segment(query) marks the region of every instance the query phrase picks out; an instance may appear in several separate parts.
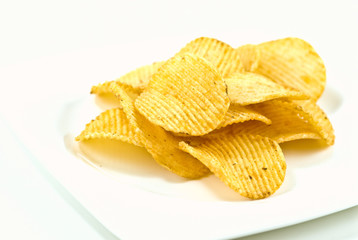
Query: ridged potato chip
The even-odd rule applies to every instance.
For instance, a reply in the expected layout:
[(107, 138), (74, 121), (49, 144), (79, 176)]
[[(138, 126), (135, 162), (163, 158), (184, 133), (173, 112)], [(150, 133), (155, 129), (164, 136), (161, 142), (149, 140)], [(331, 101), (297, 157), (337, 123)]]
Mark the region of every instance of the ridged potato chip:
[(152, 64), (143, 66), (138, 68), (134, 70), (115, 80), (115, 81), (126, 84), (131, 86), (135, 89), (139, 89), (142, 90), (146, 88), (150, 80), (152, 75), (166, 62), (164, 61), (160, 61), (162, 62), (155, 62)]
[(253, 199), (258, 199), (265, 198), (273, 194), (282, 184), (285, 177), (286, 165), (283, 153), (281, 149), (277, 143), (271, 139), (259, 136), (245, 135), (239, 135), (227, 134), (221, 138), (209, 140), (204, 140), (200, 143), (194, 146), (180, 141), (180, 148), (194, 156), (202, 162), (218, 177), (227, 185), (241, 195)]
[[(112, 96), (114, 94), (111, 87), (113, 83), (116, 83), (116, 81), (107, 81), (105, 82), (92, 87), (91, 92), (91, 94), (104, 95), (110, 95)], [(136, 99), (134, 98), (138, 97), (141, 92), (141, 90), (137, 88), (132, 87), (131, 85), (123, 84), (122, 83), (122, 87), (124, 87), (126, 92), (133, 98)]]
[(236, 104), (232, 104), (227, 111), (223, 120), (217, 128), (217, 129), (236, 123), (238, 123), (253, 120), (261, 121), (262, 122), (266, 124), (271, 124), (271, 120), (266, 117), (263, 115), (255, 111), (242, 106)]
[[(265, 125), (260, 122), (256, 121), (245, 122), (234, 126), (221, 132), (217, 132), (207, 138), (214, 138), (226, 134), (227, 132), (231, 132), (237, 134), (259, 134), (270, 138), (279, 143), (287, 142), (302, 139), (320, 139), (320, 135), (313, 130), (309, 125), (303, 124), (300, 122), (293, 122), (289, 123), (288, 120), (281, 119), (281, 122), (277, 122), (277, 121), (269, 126)], [(294, 126), (294, 129), (289, 128)]]
[(326, 70), (323, 62), (321, 58), (309, 43), (299, 38), (286, 38), (267, 42), (257, 45), (260, 51), (259, 64), (255, 72), (263, 75), (284, 86), (290, 87), (301, 91), (305, 94), (316, 100), (320, 97), (324, 90), (326, 81)]
[(254, 73), (247, 72), (243, 73), (237, 73), (233, 74), (229, 77), (224, 79), (227, 86), (227, 90), (231, 103), (236, 103), (242, 105), (246, 105), (258, 103), (278, 98), (297, 99), (308, 99), (308, 96), (297, 90), (280, 85), (261, 75)]
[(181, 55), (189, 53), (199, 56), (205, 59), (214, 65), (222, 75), (224, 78), (235, 72), (240, 72), (244, 71), (244, 67), (241, 62), (239, 52), (237, 51), (229, 45), (223, 42), (213, 38), (203, 37), (194, 40), (190, 42), (176, 54)]
[(101, 95), (102, 94), (107, 94), (111, 92), (110, 85), (115, 81), (106, 81), (104, 82), (94, 86), (92, 86), (91, 91), (90, 93), (93, 94)]
[(118, 140), (129, 143), (139, 146), (143, 146), (135, 129), (130, 123), (122, 109), (118, 108), (113, 108), (115, 109), (110, 109), (102, 113), (89, 123), (86, 126), (79, 136), (75, 137), (77, 141), (81, 141), (93, 139), (107, 139)]
[(248, 134), (259, 135), (271, 138), (279, 143), (300, 139), (321, 139), (328, 145), (332, 145), (334, 142), (334, 134), (332, 126), (325, 114), (313, 101), (297, 101), (297, 102), (277, 100), (273, 100), (258, 104), (246, 106), (268, 117), (272, 122), (270, 126), (257, 121), (250, 121), (229, 126), (206, 135), (206, 138), (215, 138), (220, 137), (228, 133), (239, 134)]
[(202, 177), (210, 173), (209, 169), (199, 161), (187, 153), (179, 149), (179, 141), (173, 136), (162, 128), (149, 122), (147, 119), (138, 112), (134, 105), (133, 99), (127, 94), (120, 83), (114, 83), (112, 86), (112, 90), (121, 101), (123, 108), (123, 110), (126, 114), (133, 128), (136, 128), (136, 132), (140, 137), (142, 143), (148, 151), (159, 164), (174, 173), (180, 176), (193, 179)]
[(133, 91), (138, 92), (138, 94), (144, 89), (145, 89), (149, 82), (151, 78), (151, 77), (159, 68), (164, 62), (164, 61), (160, 62), (156, 62), (150, 65), (146, 65), (138, 68), (130, 72), (115, 80), (111, 81), (107, 81), (103, 83), (93, 86), (91, 90), (91, 94), (104, 94), (111, 93), (111, 89), (110, 87), (113, 82), (119, 82), (129, 86), (133, 88)]
[(226, 85), (220, 74), (213, 68), (211, 64), (204, 59), (198, 56), (190, 54), (178, 55), (166, 62), (153, 76), (147, 88), (136, 100), (135, 105), (139, 112), (147, 118), (152, 123), (160, 126), (169, 131), (177, 133), (184, 133), (192, 135), (203, 135), (215, 129), (222, 121), (230, 105), (230, 101), (226, 93)]
[[(269, 117), (272, 121), (272, 124), (275, 128), (275, 123), (282, 122), (276, 126), (276, 132), (279, 131), (286, 135), (286, 141), (304, 138), (321, 139), (328, 145), (333, 145), (335, 139), (333, 127), (323, 110), (312, 100), (304, 100), (286, 101), (275, 100), (251, 106), (251, 108)], [(283, 140), (277, 139), (275, 140), (279, 142), (283, 142)], [(288, 133), (291, 133), (291, 137), (288, 137)], [(281, 110), (281, 114), (277, 112)], [(278, 130), (280, 127), (281, 124), (281, 130)], [(293, 134), (292, 133), (296, 132), (296, 135)]]
[[(104, 110), (114, 108), (122, 108), (121, 102), (115, 97), (115, 94), (112, 89), (112, 84), (116, 84), (116, 81), (108, 81), (103, 83), (96, 86), (93, 86), (92, 89), (91, 94), (96, 94), (98, 98), (97, 100), (96, 98), (96, 103)], [(138, 89), (136, 89), (129, 85), (123, 84), (122, 85), (128, 95), (134, 100), (138, 97), (141, 91)]]
[(244, 65), (244, 70), (248, 72), (252, 72), (256, 70), (257, 69), (260, 58), (260, 53), (259, 48), (255, 45), (251, 44), (247, 44), (237, 48), (236, 50), (239, 54), (243, 67)]
[[(255, 120), (260, 121), (266, 124), (271, 124), (271, 120), (254, 110), (235, 104), (229, 106), (229, 108), (225, 115), (224, 119), (222, 121), (216, 129), (224, 128), (225, 127), (232, 124)], [(193, 137), (192, 135), (186, 134), (174, 133), (174, 136), (183, 137)]]
[(333, 145), (335, 140), (334, 130), (332, 125), (330, 121), (325, 113), (314, 101), (310, 100), (294, 100), (296, 101), (292, 101), (292, 104), (297, 110), (300, 114), (319, 134), (321, 138), (325, 141), (327, 145)]

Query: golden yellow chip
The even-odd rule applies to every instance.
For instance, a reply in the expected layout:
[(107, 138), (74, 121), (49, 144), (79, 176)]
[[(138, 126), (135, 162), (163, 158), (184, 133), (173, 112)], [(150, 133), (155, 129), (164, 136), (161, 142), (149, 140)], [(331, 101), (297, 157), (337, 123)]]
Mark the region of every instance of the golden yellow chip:
[(139, 146), (143, 146), (135, 129), (130, 123), (122, 109), (116, 108), (105, 111), (102, 113), (89, 123), (87, 124), (85, 128), (80, 135), (76, 137), (76, 141), (81, 141), (93, 139), (107, 139), (118, 140), (129, 143)]
[(126, 93), (133, 101), (138, 97), (141, 92), (141, 91), (137, 89), (132, 87), (132, 86), (122, 83), (112, 82), (110, 88), (111, 95), (112, 94), (116, 95), (117, 92), (116, 87), (120, 85), (121, 87)]
[(200, 37), (190, 42), (176, 54), (178, 55), (182, 55), (186, 53), (190, 53), (201, 57), (205, 59), (214, 65), (222, 75), (224, 78), (235, 72), (241, 72), (245, 70), (241, 62), (239, 52), (237, 51), (229, 45), (216, 39), (204, 37)]
[(252, 72), (256, 70), (258, 66), (258, 64), (260, 57), (260, 53), (259, 48), (255, 45), (251, 44), (247, 44), (237, 48), (236, 50), (239, 54), (241, 61), (244, 67), (245, 71), (250, 72)]
[(138, 68), (130, 72), (115, 80), (111, 81), (107, 81), (103, 83), (93, 86), (91, 90), (91, 94), (104, 94), (111, 93), (111, 89), (110, 87), (113, 82), (119, 82), (129, 86), (133, 88), (133, 90), (139, 93), (144, 89), (145, 89), (151, 78), (151, 77), (158, 69), (164, 62), (164, 61), (160, 62), (156, 62), (150, 65), (146, 65)]
[(123, 110), (126, 114), (132, 127), (136, 128), (136, 132), (140, 137), (141, 141), (147, 150), (160, 165), (180, 176), (193, 179), (203, 177), (211, 172), (208, 168), (195, 158), (179, 149), (179, 141), (173, 136), (162, 128), (153, 124), (138, 112), (134, 105), (133, 99), (127, 94), (120, 83), (112, 84), (112, 88), (116, 95), (121, 101), (123, 108)]
[(199, 144), (192, 146), (184, 142), (180, 142), (179, 146), (183, 150), (191, 154), (202, 162), (218, 177), (227, 185), (241, 195), (253, 199), (259, 199), (267, 197), (273, 194), (283, 183), (285, 175), (286, 165), (282, 151), (278, 144), (271, 139), (259, 136), (245, 135), (239, 135), (227, 134), (221, 138), (210, 140), (204, 140)]
[(258, 66), (255, 72), (263, 75), (284, 86), (294, 88), (301, 91), (305, 94), (316, 100), (320, 97), (324, 90), (326, 81), (326, 70), (323, 61), (310, 44), (301, 39), (295, 38), (287, 38), (263, 43), (258, 45), (260, 52), (260, 57)]
[(131, 86), (135, 89), (139, 89), (142, 90), (146, 88), (150, 80), (152, 75), (163, 65), (165, 61), (160, 61), (162, 62), (156, 62), (152, 64), (143, 66), (136, 69), (115, 80), (115, 81), (126, 84)]
[(335, 140), (334, 130), (332, 125), (330, 121), (325, 113), (314, 101), (310, 100), (294, 100), (296, 101), (292, 101), (292, 105), (299, 113), (301, 117), (305, 119), (316, 131), (320, 136), (326, 143), (328, 145), (333, 145)]
[(229, 126), (206, 135), (207, 138), (213, 138), (220, 137), (228, 133), (239, 134), (258, 134), (262, 136), (268, 137), (280, 143), (300, 139), (321, 139), (328, 145), (333, 145), (335, 137), (331, 123), (323, 111), (312, 101), (307, 100), (303, 101), (291, 101), (273, 100), (258, 104), (247, 106), (247, 107), (260, 113), (269, 118), (272, 122), (270, 126), (257, 121), (250, 121)]
[[(113, 95), (112, 86), (112, 84), (116, 83), (116, 81), (107, 81), (105, 82), (92, 87), (91, 92), (91, 94), (104, 95)], [(125, 89), (125, 90), (131, 97), (135, 99), (137, 97), (138, 97), (141, 92), (141, 90), (137, 88), (132, 87), (131, 85), (123, 84), (122, 85)]]
[(279, 143), (300, 139), (320, 139), (320, 136), (311, 124), (308, 124), (299, 113), (303, 111), (298, 111), (292, 103), (278, 100), (274, 100), (248, 106), (247, 107), (260, 113), (267, 117), (273, 122), (270, 126), (258, 121), (250, 121), (229, 126), (215, 131), (205, 136), (207, 138), (214, 138), (221, 137), (229, 133), (236, 134), (246, 134), (259, 135), (271, 138), (272, 139)]
[(266, 124), (271, 124), (271, 120), (266, 117), (263, 115), (255, 111), (239, 105), (233, 104), (232, 103), (227, 111), (223, 120), (217, 128), (221, 128), (232, 124), (237, 123), (253, 120), (261, 121), (262, 122)]
[(110, 89), (110, 85), (111, 85), (113, 81), (106, 81), (103, 83), (101, 83), (97, 85), (93, 86), (92, 85), (91, 92), (89, 93), (94, 94), (100, 95), (102, 94), (106, 94), (111, 92)]
[[(229, 108), (225, 115), (224, 119), (222, 121), (216, 129), (219, 129), (235, 123), (240, 123), (253, 120), (259, 121), (269, 125), (270, 123), (271, 125), (271, 120), (269, 119), (265, 116), (251, 109), (236, 104), (232, 104)], [(196, 137), (194, 137), (188, 134), (185, 134), (175, 133), (174, 136), (182, 137), (186, 137), (186, 139), (196, 139)], [(209, 132), (209, 137), (211, 136)]]
[[(120, 109), (122, 107), (120, 102), (114, 95), (114, 93), (112, 89), (112, 85), (116, 83), (116, 81), (108, 81), (103, 83), (96, 86), (93, 86), (92, 89), (91, 93), (94, 94), (98, 94), (96, 95), (100, 98), (96, 99), (96, 103), (104, 109), (108, 109), (115, 108), (119, 107)], [(136, 89), (129, 85), (123, 84), (122, 83), (122, 87), (125, 88), (126, 93), (133, 99), (135, 100), (139, 95), (141, 91), (140, 89)]]
[(226, 93), (226, 85), (220, 74), (203, 58), (190, 54), (185, 54), (181, 56), (178, 55), (168, 61), (153, 75), (148, 87), (137, 99), (135, 103), (136, 108), (152, 123), (160, 126), (169, 131), (177, 133), (184, 133), (192, 135), (203, 135), (215, 129), (222, 121), (229, 107), (230, 103), (229, 99)]
[(247, 105), (261, 102), (278, 98), (299, 99), (308, 99), (308, 97), (301, 92), (297, 90), (290, 88), (282, 86), (261, 75), (254, 73), (246, 72), (244, 73), (236, 73), (232, 74), (229, 78), (224, 79), (226, 83), (228, 95), (230, 99), (231, 103), (236, 103), (242, 105)]

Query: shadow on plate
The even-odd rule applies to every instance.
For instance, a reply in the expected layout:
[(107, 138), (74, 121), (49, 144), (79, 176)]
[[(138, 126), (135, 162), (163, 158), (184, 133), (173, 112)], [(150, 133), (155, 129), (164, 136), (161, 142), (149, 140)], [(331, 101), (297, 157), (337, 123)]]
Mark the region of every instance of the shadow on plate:
[(323, 142), (319, 140), (307, 139), (301, 139), (303, 140), (298, 140), (287, 142), (280, 144), (285, 156), (287, 162), (289, 166), (294, 168), (299, 167), (299, 168), (312, 167), (323, 163), (327, 161), (332, 155), (334, 150), (334, 146), (327, 147)]
[(108, 109), (121, 107), (120, 101), (112, 94), (108, 93), (109, 94), (101, 94), (100, 96), (96, 96), (94, 99), (95, 104), (103, 111), (107, 110)]
[(152, 157), (144, 148), (116, 140), (94, 139), (78, 143), (78, 151), (77, 155), (79, 155), (88, 163), (95, 166), (95, 167), (110, 173), (118, 174), (131, 175), (143, 177), (156, 178), (160, 177), (169, 182), (176, 183), (186, 181), (186, 180), (170, 172), (155, 162), (155, 161)]
[(333, 114), (340, 108), (343, 103), (343, 98), (341, 94), (330, 86), (326, 86), (325, 90), (320, 98), (317, 103), (328, 115)]

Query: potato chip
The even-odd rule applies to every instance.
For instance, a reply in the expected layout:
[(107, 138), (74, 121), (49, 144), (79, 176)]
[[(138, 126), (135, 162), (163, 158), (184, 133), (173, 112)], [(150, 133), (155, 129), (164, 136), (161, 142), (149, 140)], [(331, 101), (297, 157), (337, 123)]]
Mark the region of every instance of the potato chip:
[(334, 130), (332, 125), (324, 111), (313, 101), (311, 100), (294, 100), (296, 101), (292, 101), (292, 106), (294, 106), (297, 111), (309, 124), (313, 126), (313, 127), (324, 141), (325, 141), (327, 145), (333, 145), (335, 140)]
[(271, 120), (259, 113), (255, 111), (236, 104), (232, 104), (227, 111), (223, 120), (217, 128), (221, 128), (232, 124), (237, 123), (253, 120), (261, 121), (262, 122), (266, 124), (271, 124)]
[(328, 145), (333, 145), (335, 137), (333, 129), (331, 124), (325, 113), (312, 101), (309, 100), (301, 101), (296, 100), (292, 101), (273, 100), (258, 104), (247, 106), (247, 107), (260, 113), (271, 119), (272, 124), (268, 126), (267, 125), (257, 121), (251, 121), (233, 125), (223, 129), (208, 134), (207, 138), (213, 138), (224, 135), (229, 132), (236, 134), (258, 134), (273, 139), (279, 143), (300, 139), (321, 139)]
[[(218, 129), (222, 128), (235, 123), (240, 123), (253, 120), (260, 121), (266, 124), (271, 124), (271, 120), (254, 110), (246, 108), (246, 107), (235, 104), (231, 105), (226, 113), (224, 118), (217, 128)], [(174, 136), (190, 138), (194, 139), (197, 137), (194, 137), (188, 134), (174, 133)]]
[(217, 130), (205, 136), (207, 138), (214, 138), (221, 137), (229, 133), (236, 134), (246, 134), (259, 135), (271, 138), (272, 139), (279, 143), (300, 139), (320, 139), (321, 137), (314, 127), (305, 120), (302, 116), (303, 112), (297, 110), (294, 103), (277, 100), (273, 100), (258, 104), (247, 106), (247, 107), (260, 113), (269, 118), (272, 122), (270, 126), (258, 121), (250, 121), (232, 125), (222, 129)]
[(103, 83), (101, 83), (97, 85), (93, 86), (92, 85), (91, 92), (89, 93), (94, 94), (100, 95), (103, 94), (107, 94), (111, 92), (110, 85), (115, 81), (106, 81)]
[(231, 103), (236, 103), (242, 105), (247, 105), (261, 102), (278, 98), (299, 99), (308, 99), (308, 97), (301, 92), (297, 90), (282, 86), (261, 75), (254, 73), (247, 72), (243, 73), (236, 73), (232, 74), (229, 78), (224, 79), (226, 83), (228, 95), (230, 99)]
[(142, 90), (146, 88), (150, 80), (152, 75), (166, 62), (164, 61), (160, 61), (162, 62), (156, 62), (152, 64), (143, 66), (136, 69), (115, 80), (115, 81), (126, 84), (131, 86), (135, 89), (139, 89)]
[(116, 95), (121, 101), (124, 111), (132, 126), (136, 128), (136, 131), (139, 135), (143, 144), (147, 150), (160, 165), (180, 176), (193, 179), (202, 177), (210, 173), (209, 169), (199, 161), (187, 153), (179, 149), (179, 141), (173, 136), (162, 128), (153, 124), (138, 112), (134, 105), (133, 99), (127, 94), (120, 83), (114, 83), (112, 88)]
[(179, 146), (183, 150), (191, 154), (202, 162), (218, 177), (227, 185), (241, 195), (253, 199), (259, 199), (267, 197), (271, 195), (280, 187), (284, 180), (286, 168), (286, 165), (282, 151), (278, 144), (271, 139), (259, 136), (245, 135), (239, 135), (227, 134), (221, 138), (210, 140), (204, 140), (198, 145), (192, 146), (184, 142), (180, 142)]
[(129, 143), (139, 146), (143, 146), (135, 129), (130, 123), (122, 109), (116, 108), (105, 111), (102, 113), (89, 123), (87, 124), (85, 128), (80, 135), (76, 137), (76, 141), (81, 141), (93, 139), (107, 139), (118, 140)]
[[(105, 82), (92, 87), (91, 92), (91, 94), (103, 95), (110, 94), (112, 95), (113, 93), (111, 86), (112, 84), (116, 82), (117, 81), (107, 81)], [(131, 85), (123, 84), (122, 85), (125, 89), (126, 92), (133, 98), (134, 98), (138, 97), (141, 92), (141, 90), (137, 88), (132, 87)]]
[[(112, 84), (116, 83), (116, 81), (108, 81), (103, 83), (96, 86), (93, 86), (92, 89), (91, 93), (93, 94), (97, 94), (98, 99), (96, 99), (96, 101), (97, 105), (101, 107), (104, 111), (105, 110), (113, 108), (122, 108), (120, 101), (116, 98), (112, 89)], [(126, 93), (133, 99), (135, 100), (139, 95), (141, 91), (141, 90), (133, 88), (132, 86), (124, 84), (122, 84), (122, 87), (125, 88)]]
[(301, 39), (295, 38), (287, 38), (263, 43), (258, 45), (260, 52), (260, 57), (258, 66), (255, 72), (263, 75), (284, 86), (300, 90), (300, 91), (316, 100), (321, 96), (325, 87), (326, 79), (326, 71), (323, 61), (310, 44)]
[(237, 48), (236, 50), (239, 54), (243, 67), (244, 65), (244, 70), (248, 72), (252, 72), (256, 70), (258, 66), (258, 64), (260, 57), (260, 53), (259, 48), (255, 45), (251, 44), (247, 44)]
[(215, 129), (222, 121), (230, 105), (229, 99), (226, 93), (226, 85), (220, 74), (203, 58), (190, 54), (185, 54), (181, 56), (178, 55), (168, 61), (153, 75), (148, 87), (137, 99), (135, 103), (137, 109), (152, 123), (160, 126), (169, 131), (177, 133), (184, 133), (192, 135), (203, 135)]
[(110, 87), (113, 82), (119, 82), (132, 87), (134, 91), (138, 92), (138, 94), (146, 87), (150, 80), (152, 75), (153, 75), (164, 62), (164, 61), (160, 62), (156, 62), (150, 65), (146, 65), (138, 68), (137, 69), (130, 72), (115, 80), (111, 81), (107, 81), (103, 83), (93, 86), (91, 90), (91, 94), (104, 94), (111, 93), (111, 89)]
[[(141, 91), (129, 85), (123, 83), (119, 83), (121, 87), (126, 93), (133, 101), (138, 97), (141, 92)], [(110, 93), (116, 95), (117, 91), (112, 87), (119, 86), (114, 82), (113, 81), (110, 87)]]
[(235, 72), (241, 72), (245, 70), (241, 62), (239, 52), (237, 51), (229, 45), (216, 39), (204, 37), (200, 37), (190, 42), (176, 54), (178, 55), (182, 55), (186, 53), (190, 53), (201, 57), (205, 59), (214, 65), (222, 75), (224, 78)]

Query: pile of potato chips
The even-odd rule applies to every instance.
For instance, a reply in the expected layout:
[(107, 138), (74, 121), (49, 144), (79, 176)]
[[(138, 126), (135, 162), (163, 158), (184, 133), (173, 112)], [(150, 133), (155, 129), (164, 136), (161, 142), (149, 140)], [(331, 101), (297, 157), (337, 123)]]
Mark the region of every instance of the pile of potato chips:
[(250, 44), (234, 48), (227, 44), (215, 39), (203, 37), (191, 41), (174, 56), (168, 60), (141, 67), (113, 81), (108, 81), (93, 87), (91, 93), (100, 95), (111, 94), (117, 98), (121, 107), (105, 111), (89, 123), (76, 140), (81, 141), (92, 139), (114, 139), (130, 143), (147, 149), (157, 163), (180, 176), (192, 179), (200, 178), (213, 173), (228, 186), (243, 196), (253, 199), (260, 199), (272, 195), (283, 183), (286, 170), (286, 163), (279, 143), (300, 139), (318, 139), (328, 146), (334, 143), (334, 132), (331, 124), (326, 115), (316, 103), (324, 90), (326, 80), (325, 67), (322, 60), (309, 43), (297, 38), (286, 38), (255, 45)]

